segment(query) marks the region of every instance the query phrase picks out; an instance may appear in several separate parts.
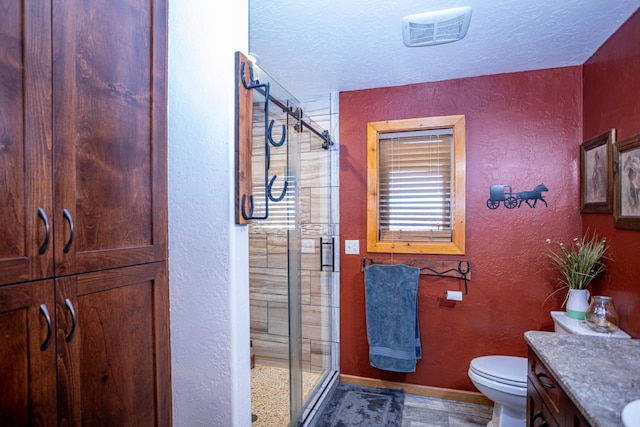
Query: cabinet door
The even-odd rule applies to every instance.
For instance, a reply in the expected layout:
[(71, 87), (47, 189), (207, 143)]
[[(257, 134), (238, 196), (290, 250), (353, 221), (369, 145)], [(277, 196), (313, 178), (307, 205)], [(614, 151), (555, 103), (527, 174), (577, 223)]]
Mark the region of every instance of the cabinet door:
[(168, 285), (165, 262), (156, 263), (65, 277), (56, 280), (58, 364), (59, 425), (80, 426), (168, 426), (170, 422), (170, 384), (168, 314)]
[(566, 406), (564, 410), (566, 415), (565, 422), (564, 426), (579, 427), (591, 427), (591, 425), (586, 419), (575, 405), (567, 398), (567, 402)]
[(52, 280), (0, 287), (0, 425), (16, 427), (27, 426), (56, 426), (56, 347), (54, 334), (55, 320), (53, 282)]
[(56, 276), (145, 263), (166, 259), (166, 57), (167, 41), (166, 0), (59, 0), (53, 9), (53, 30), (54, 186), (56, 226), (55, 234), (56, 240), (55, 262)]
[(22, 0), (0, 0), (0, 268), (0, 284), (15, 283), (53, 276), (53, 237), (51, 233), (53, 225), (52, 197), (51, 116), (51, 46), (50, 5), (49, 1)]
[(558, 423), (551, 412), (549, 411), (542, 398), (532, 383), (531, 379), (529, 379), (527, 389), (527, 427), (559, 427)]

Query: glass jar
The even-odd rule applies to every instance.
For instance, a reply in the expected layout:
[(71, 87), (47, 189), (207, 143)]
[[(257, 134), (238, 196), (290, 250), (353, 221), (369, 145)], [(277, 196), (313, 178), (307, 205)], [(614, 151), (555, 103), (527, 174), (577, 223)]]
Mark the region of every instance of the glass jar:
[(585, 313), (585, 321), (590, 328), (597, 332), (606, 333), (613, 333), (619, 329), (619, 316), (614, 306), (613, 299), (612, 297), (602, 296), (593, 296), (590, 304)]

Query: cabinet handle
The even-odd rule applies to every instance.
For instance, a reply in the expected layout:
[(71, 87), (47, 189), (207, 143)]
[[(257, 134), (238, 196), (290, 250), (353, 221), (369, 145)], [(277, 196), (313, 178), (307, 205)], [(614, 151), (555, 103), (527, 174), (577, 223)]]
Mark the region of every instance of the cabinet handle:
[(67, 343), (71, 341), (75, 332), (77, 320), (76, 315), (73, 304), (69, 298), (65, 298), (65, 305), (69, 311), (71, 315), (72, 320), (72, 324), (71, 329), (67, 335), (66, 335), (65, 339)]
[(536, 375), (536, 376), (538, 380), (542, 386), (548, 389), (550, 389), (554, 388), (553, 383), (544, 381), (543, 379), (549, 379), (549, 377), (543, 373), (540, 373)]
[(41, 351), (45, 351), (49, 346), (51, 341), (52, 333), (52, 328), (51, 319), (47, 308), (45, 304), (41, 304), (40, 307), (40, 311), (41, 313), (44, 317), (47, 323), (47, 335), (45, 340), (40, 347)]
[(64, 218), (68, 221), (70, 228), (70, 233), (68, 241), (65, 245), (63, 249), (64, 253), (68, 253), (71, 247), (74, 237), (74, 226), (72, 218), (70, 213), (67, 209), (63, 209), (63, 214)]
[(548, 427), (548, 425), (544, 416), (542, 412), (538, 412), (532, 417), (531, 421), (531, 425), (533, 426), (538, 418), (541, 418), (543, 422), (541, 423), (539, 427)]
[(48, 247), (50, 236), (50, 227), (48, 218), (43, 208), (38, 208), (38, 213), (39, 217), (43, 220), (45, 227), (45, 238), (43, 244), (39, 247), (38, 254), (43, 255), (46, 251)]

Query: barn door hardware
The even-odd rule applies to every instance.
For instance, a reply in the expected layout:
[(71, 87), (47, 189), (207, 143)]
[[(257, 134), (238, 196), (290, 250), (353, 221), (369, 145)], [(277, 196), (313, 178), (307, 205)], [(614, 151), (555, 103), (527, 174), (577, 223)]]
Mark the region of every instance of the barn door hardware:
[[(296, 119), (297, 123), (295, 126), (295, 130), (298, 132), (303, 132), (305, 128), (316, 135), (322, 139), (321, 147), (326, 150), (327, 150), (334, 145), (330, 135), (329, 131), (325, 130), (321, 131), (316, 130), (312, 125), (303, 120), (303, 112), (299, 107), (292, 111), (291, 107), (288, 111), (289, 115)], [(282, 106), (284, 111), (284, 106), (280, 105), (277, 101), (276, 104)]]
[[(254, 66), (242, 52), (236, 52), (235, 71), (235, 94), (236, 104), (235, 109), (236, 121), (235, 143), (236, 165), (235, 212), (236, 224), (247, 225), (254, 219), (267, 219), (269, 215), (269, 201), (276, 202), (283, 200), (287, 193), (290, 184), (285, 177), (281, 194), (273, 195), (273, 186), (278, 176), (269, 174), (269, 168), (271, 149), (283, 146), (287, 140), (288, 127), (283, 124), (279, 135), (277, 125), (274, 133), (275, 120), (270, 119), (269, 108), (270, 103), (279, 108), (285, 113), (296, 120), (295, 128), (297, 132), (309, 131), (321, 139), (322, 148), (329, 150), (334, 144), (328, 131), (317, 128), (312, 121), (303, 119), (303, 111), (299, 107), (294, 108), (279, 100), (270, 93), (270, 84), (260, 82), (254, 78)], [(264, 185), (265, 199), (264, 215), (256, 215), (255, 210), (255, 201), (252, 195), (252, 177), (253, 109), (253, 93), (264, 95), (265, 173)]]

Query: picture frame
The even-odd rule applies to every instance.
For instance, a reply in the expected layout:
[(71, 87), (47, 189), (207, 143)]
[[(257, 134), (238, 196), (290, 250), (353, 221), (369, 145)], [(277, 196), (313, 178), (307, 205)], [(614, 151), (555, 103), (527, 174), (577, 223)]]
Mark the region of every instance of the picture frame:
[(613, 149), (614, 177), (614, 207), (613, 211), (614, 221), (614, 227), (624, 229), (640, 230), (640, 133), (622, 140), (615, 143)]
[(611, 129), (594, 137), (587, 140), (581, 144), (581, 148), (580, 201), (580, 213), (611, 213), (613, 208), (613, 166), (612, 162), (613, 154), (613, 144), (615, 140), (615, 129)]

